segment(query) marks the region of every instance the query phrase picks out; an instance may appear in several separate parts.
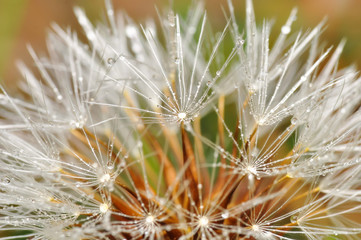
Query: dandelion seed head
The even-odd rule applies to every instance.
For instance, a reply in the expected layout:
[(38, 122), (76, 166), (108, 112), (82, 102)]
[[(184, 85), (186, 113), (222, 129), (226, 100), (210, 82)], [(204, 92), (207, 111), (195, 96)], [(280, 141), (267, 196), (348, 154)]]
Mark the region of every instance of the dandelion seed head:
[(109, 205), (105, 203), (103, 203), (99, 205), (99, 209), (100, 213), (106, 213), (109, 209)]
[(260, 229), (259, 225), (255, 225), (257, 224), (251, 226), (252, 230), (257, 232), (261, 230)]
[(205, 216), (201, 216), (203, 217), (200, 217), (198, 222), (200, 227), (207, 227), (209, 223), (209, 219)]
[(148, 224), (153, 224), (155, 221), (155, 217), (151, 215), (149, 215), (145, 218), (145, 222)]
[(179, 113), (178, 114), (178, 118), (181, 120), (179, 121), (183, 121), (187, 116), (187, 114), (183, 112)]
[(99, 180), (100, 182), (104, 183), (110, 181), (111, 177), (109, 173), (105, 173), (107, 174), (102, 175)]
[(267, 120), (262, 118), (258, 119), (257, 120), (257, 124), (261, 126), (265, 125)]
[(248, 174), (257, 175), (257, 171), (256, 167), (252, 166), (253, 165), (248, 165), (245, 170), (246, 170), (246, 171)]

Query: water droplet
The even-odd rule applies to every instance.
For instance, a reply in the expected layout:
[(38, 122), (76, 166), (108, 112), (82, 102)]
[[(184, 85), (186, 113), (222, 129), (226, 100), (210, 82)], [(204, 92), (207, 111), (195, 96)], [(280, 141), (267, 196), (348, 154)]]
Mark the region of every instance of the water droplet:
[(107, 163), (107, 168), (110, 170), (114, 169), (114, 165), (110, 162)]
[(255, 182), (255, 178), (253, 174), (249, 173), (248, 176), (248, 188), (249, 190), (253, 190), (254, 188)]
[(2, 183), (5, 185), (6, 185), (10, 184), (11, 180), (9, 177), (5, 177), (2, 179)]
[(203, 227), (207, 226), (209, 222), (208, 218), (206, 216), (202, 216), (199, 220), (199, 225)]
[(136, 37), (137, 33), (137, 30), (134, 26), (128, 25), (125, 30), (126, 35), (130, 38), (135, 37)]
[(99, 180), (100, 182), (105, 183), (103, 182), (108, 182), (111, 178), (110, 174), (106, 173), (107, 174), (102, 175)]
[(187, 113), (181, 112), (179, 113), (178, 114), (178, 118), (182, 120), (186, 118), (186, 114)]
[(290, 218), (291, 223), (296, 223), (298, 220), (298, 216), (296, 215), (292, 215)]
[(155, 220), (154, 216), (150, 215), (146, 217), (145, 222), (148, 224), (150, 224), (154, 223)]
[(113, 9), (109, 9), (108, 8), (107, 13), (109, 16), (113, 16), (114, 14), (114, 13)]
[(63, 96), (59, 94), (58, 96), (57, 94), (57, 100), (59, 101), (63, 100)]
[(298, 123), (298, 119), (296, 117), (292, 117), (291, 122), (292, 125), (296, 125)]
[(290, 33), (291, 29), (290, 27), (285, 25), (285, 27), (284, 25), (281, 29), (282, 34), (285, 34), (286, 35)]
[(113, 58), (108, 58), (107, 61), (108, 65), (113, 65), (115, 63), (115, 59)]
[(101, 213), (106, 213), (108, 211), (109, 207), (106, 203), (102, 203), (101, 205), (100, 203), (99, 209)]
[(224, 211), (221, 215), (221, 216), (223, 219), (227, 219), (229, 216), (229, 212), (228, 211)]

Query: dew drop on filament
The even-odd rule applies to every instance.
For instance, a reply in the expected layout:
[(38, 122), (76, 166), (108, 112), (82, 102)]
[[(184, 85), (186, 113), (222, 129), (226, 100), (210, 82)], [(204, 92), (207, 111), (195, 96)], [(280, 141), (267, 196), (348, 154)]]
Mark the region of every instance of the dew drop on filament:
[(206, 216), (202, 216), (199, 220), (199, 225), (202, 227), (204, 227), (208, 225), (209, 221), (207, 217)]
[(59, 94), (58, 96), (57, 94), (57, 99), (58, 101), (62, 101), (63, 100), (63, 96)]
[(298, 220), (298, 216), (296, 215), (292, 215), (290, 218), (291, 223), (296, 223)]
[(108, 58), (107, 61), (108, 66), (109, 65), (113, 65), (115, 62), (114, 58)]
[(290, 33), (291, 29), (289, 26), (283, 26), (281, 29), (282, 34), (285, 34), (286, 35)]
[(229, 212), (228, 211), (224, 211), (221, 215), (221, 216), (223, 219), (227, 219), (229, 216)]
[(2, 179), (3, 184), (6, 185), (10, 184), (11, 181), (9, 177), (6, 177)]

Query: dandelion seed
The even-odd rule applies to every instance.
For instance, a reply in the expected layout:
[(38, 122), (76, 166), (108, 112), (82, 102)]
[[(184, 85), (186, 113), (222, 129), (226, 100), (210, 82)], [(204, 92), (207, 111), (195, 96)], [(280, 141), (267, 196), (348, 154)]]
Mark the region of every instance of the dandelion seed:
[(202, 216), (199, 220), (199, 224), (201, 227), (205, 227), (208, 226), (209, 222), (208, 218), (204, 216)]
[(182, 113), (178, 113), (178, 118), (181, 120), (179, 121), (183, 121), (186, 117), (186, 113), (180, 112)]
[(102, 203), (101, 205), (100, 203), (99, 209), (101, 213), (106, 213), (108, 211), (109, 207), (106, 203)]
[(251, 229), (252, 227), (252, 231), (253, 230), (257, 232), (260, 230), (259, 226), (257, 225), (252, 225)]
[(147, 216), (145, 220), (147, 224), (152, 224), (155, 220), (155, 219), (152, 215), (148, 215), (150, 216)]
[(110, 179), (111, 178), (109, 174), (107, 174), (109, 173), (105, 174), (100, 178), (100, 182), (105, 183), (103, 182), (108, 182)]

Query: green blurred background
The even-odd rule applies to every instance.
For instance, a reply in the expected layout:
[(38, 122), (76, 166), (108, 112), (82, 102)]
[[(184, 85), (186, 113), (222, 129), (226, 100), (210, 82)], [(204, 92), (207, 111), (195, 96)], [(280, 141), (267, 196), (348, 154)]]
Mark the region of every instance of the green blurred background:
[[(85, 9), (89, 17), (96, 21), (104, 18), (104, 0), (0, 0), (0, 80), (5, 83), (7, 88), (14, 88), (20, 76), (15, 66), (15, 61), (20, 58), (31, 65), (31, 60), (25, 45), (29, 42), (37, 52), (45, 52), (45, 43), (46, 33), (50, 28), (50, 22), (57, 22), (61, 27), (71, 26), (72, 29), (79, 30), (79, 26), (76, 21), (72, 10), (75, 5), (80, 6)], [(361, 0), (254, 0), (257, 22), (261, 23), (263, 18), (275, 19), (275, 29), (279, 29), (287, 19), (291, 10), (295, 6), (299, 8), (298, 17), (293, 29), (306, 29), (314, 26), (322, 20), (324, 16), (328, 16), (327, 28), (321, 39), (331, 45), (335, 45), (343, 38), (348, 39), (341, 65), (352, 64), (354, 63), (361, 67)], [(173, 1), (174, 7), (184, 13), (192, 1), (188, 0), (113, 0), (115, 9), (123, 9), (132, 17), (141, 20), (156, 15), (155, 6), (161, 9), (165, 5), (169, 5), (169, 1)], [(221, 6), (227, 9), (227, 0), (205, 0), (209, 19), (220, 30), (226, 22)], [(239, 21), (244, 20), (244, 11), (245, 0), (233, 0)]]

